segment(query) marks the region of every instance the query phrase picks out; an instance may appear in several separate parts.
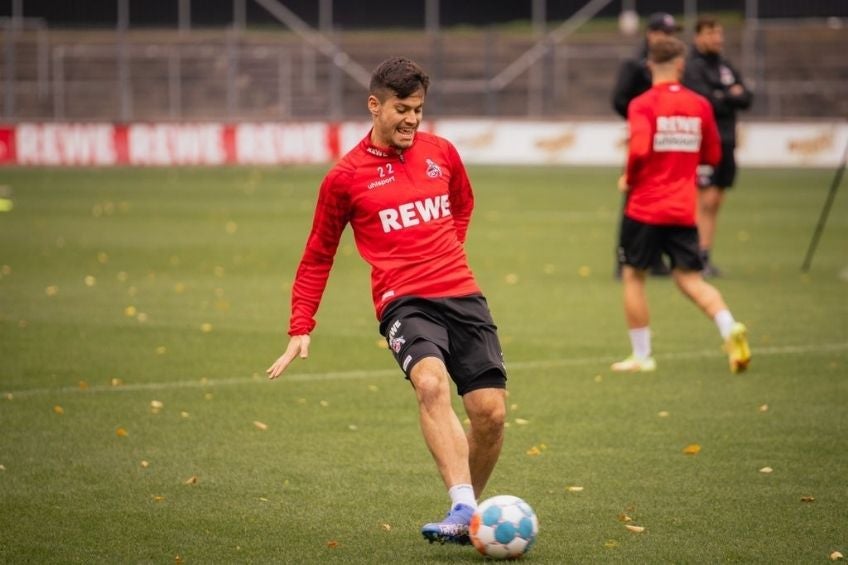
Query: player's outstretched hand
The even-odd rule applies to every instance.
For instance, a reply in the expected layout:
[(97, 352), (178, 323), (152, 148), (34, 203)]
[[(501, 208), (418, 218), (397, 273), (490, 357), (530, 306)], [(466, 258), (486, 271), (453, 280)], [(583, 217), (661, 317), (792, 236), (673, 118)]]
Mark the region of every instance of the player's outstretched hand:
[(268, 368), (266, 372), (269, 379), (273, 380), (282, 374), (293, 360), (298, 356), (304, 359), (308, 357), (308, 350), (310, 342), (310, 335), (297, 335), (291, 337), (285, 352)]

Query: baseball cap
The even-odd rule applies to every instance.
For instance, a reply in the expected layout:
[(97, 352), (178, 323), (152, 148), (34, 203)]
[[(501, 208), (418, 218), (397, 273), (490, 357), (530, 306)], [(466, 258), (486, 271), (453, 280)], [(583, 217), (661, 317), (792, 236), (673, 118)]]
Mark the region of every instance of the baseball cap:
[(651, 15), (648, 20), (647, 29), (651, 31), (662, 31), (666, 33), (675, 33), (683, 29), (676, 22), (674, 18), (671, 14), (663, 12), (658, 12)]

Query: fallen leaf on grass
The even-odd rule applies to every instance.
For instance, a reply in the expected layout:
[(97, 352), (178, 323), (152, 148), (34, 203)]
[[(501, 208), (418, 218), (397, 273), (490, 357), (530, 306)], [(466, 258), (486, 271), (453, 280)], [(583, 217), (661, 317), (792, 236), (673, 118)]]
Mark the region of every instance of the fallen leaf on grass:
[(521, 418), (516, 418), (515, 421), (516, 424), (521, 425), (525, 425), (529, 424), (529, 421), (525, 419)]
[(145, 460), (143, 460), (140, 462), (140, 466), (143, 468), (148, 468), (149, 466), (149, 462)]
[(183, 484), (188, 485), (192, 485), (197, 484), (199, 478), (195, 475), (193, 475), (187, 479), (183, 482)]
[(154, 502), (161, 502), (165, 500), (165, 496), (157, 495), (152, 495), (152, 498)]
[(253, 421), (253, 425), (258, 429), (264, 431), (268, 430), (268, 425), (262, 422), (258, 421)]
[(684, 455), (697, 455), (701, 450), (701, 446), (696, 443), (686, 446), (683, 450)]
[(175, 564), (178, 565), (182, 565), (184, 562), (180, 555), (176, 555), (175, 558)]
[(0, 464), (0, 471), (5, 471), (6, 469), (6, 467), (4, 465)]
[(391, 525), (387, 523), (383, 523), (381, 526), (383, 530), (387, 532), (391, 531), (392, 527)]
[(768, 404), (764, 404), (759, 407), (759, 411), (762, 412), (767, 412), (769, 408)]
[(527, 455), (532, 456), (537, 456), (541, 455), (542, 451), (536, 446), (534, 446), (527, 450)]
[(632, 518), (628, 515), (623, 512), (618, 515), (618, 520), (625, 523), (633, 521), (632, 520)]
[(665, 418), (669, 416), (671, 414), (667, 411), (663, 410), (663, 411), (658, 412), (657, 416), (661, 418)]
[(759, 472), (765, 474), (769, 474), (773, 472), (773, 468), (767, 466), (760, 469)]
[(844, 557), (842, 553), (838, 551), (834, 551), (829, 556), (830, 560), (834, 561), (843, 559)]
[(338, 542), (335, 540), (331, 540), (326, 543), (327, 547), (333, 549), (337, 548), (339, 546), (339, 542)]
[(126, 429), (122, 427), (118, 427), (115, 432), (117, 437), (126, 437), (129, 435), (127, 430)]
[(645, 527), (634, 525), (629, 524), (625, 524), (625, 527), (630, 531), (636, 533), (643, 533), (646, 529)]
[(566, 487), (566, 490), (570, 492), (581, 492), (585, 489), (584, 488), (583, 486), (570, 486)]
[(64, 410), (62, 406), (58, 405), (54, 405), (52, 409), (54, 413), (58, 415), (62, 415), (64, 414)]
[(609, 549), (617, 547), (619, 545), (617, 541), (615, 540), (608, 540), (604, 543), (604, 547), (609, 548)]
[(816, 501), (814, 500), (816, 499), (812, 496), (802, 496), (801, 499), (802, 502), (807, 502), (807, 503)]

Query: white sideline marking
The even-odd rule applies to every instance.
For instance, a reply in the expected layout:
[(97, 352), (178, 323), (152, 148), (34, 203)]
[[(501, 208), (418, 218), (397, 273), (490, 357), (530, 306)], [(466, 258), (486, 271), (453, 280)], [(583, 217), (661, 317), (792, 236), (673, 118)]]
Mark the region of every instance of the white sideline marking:
[[(116, 386), (106, 385), (92, 385), (85, 389), (70, 386), (55, 388), (43, 388), (12, 391), (4, 391), (4, 394), (12, 394), (13, 398), (54, 394), (116, 392), (125, 392), (149, 390), (154, 391), (185, 388), (206, 388), (264, 382), (268, 379), (260, 375), (255, 377), (238, 377), (223, 379), (202, 379), (152, 383), (126, 384)], [(400, 369), (361, 370), (317, 373), (295, 373), (281, 377), (277, 380), (300, 382), (308, 381), (341, 380), (400, 376)], [(509, 371), (569, 366), (600, 365), (606, 366), (617, 358), (611, 357), (587, 357), (513, 362), (506, 364)], [(804, 346), (794, 345), (753, 348), (754, 357), (816, 353), (848, 350), (848, 342)], [(695, 351), (661, 354), (654, 356), (660, 360), (691, 359), (723, 356), (723, 353), (712, 350)]]

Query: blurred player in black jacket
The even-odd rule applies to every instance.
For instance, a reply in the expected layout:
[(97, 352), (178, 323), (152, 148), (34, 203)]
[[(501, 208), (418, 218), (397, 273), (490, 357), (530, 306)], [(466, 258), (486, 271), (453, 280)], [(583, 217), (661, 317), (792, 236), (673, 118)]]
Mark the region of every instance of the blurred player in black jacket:
[(627, 119), (627, 108), (631, 100), (649, 89), (652, 84), (651, 75), (647, 65), (647, 53), (649, 47), (656, 39), (676, 34), (681, 28), (677, 24), (673, 16), (667, 13), (655, 13), (649, 17), (646, 30), (645, 39), (636, 56), (623, 62), (619, 69), (612, 100), (615, 111), (623, 118)]
[(691, 51), (686, 66), (683, 81), (684, 85), (704, 96), (711, 102), (719, 129), (722, 145), (722, 160), (715, 169), (699, 176), (700, 200), (698, 225), (705, 276), (719, 276), (719, 271), (711, 262), (710, 253), (713, 243), (718, 213), (724, 198), (725, 190), (733, 185), (736, 174), (735, 156), (737, 111), (750, 108), (753, 97), (752, 93), (744, 83), (740, 73), (723, 57), (724, 37), (722, 25), (715, 18), (703, 16), (698, 19), (695, 28), (694, 47)]

